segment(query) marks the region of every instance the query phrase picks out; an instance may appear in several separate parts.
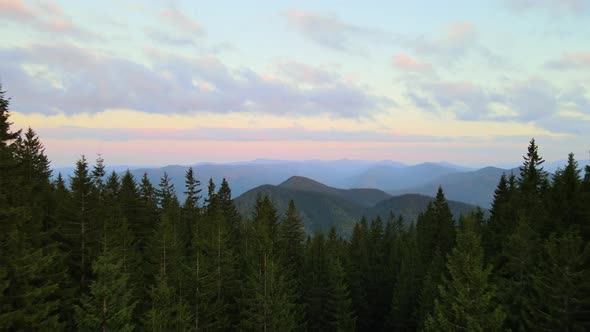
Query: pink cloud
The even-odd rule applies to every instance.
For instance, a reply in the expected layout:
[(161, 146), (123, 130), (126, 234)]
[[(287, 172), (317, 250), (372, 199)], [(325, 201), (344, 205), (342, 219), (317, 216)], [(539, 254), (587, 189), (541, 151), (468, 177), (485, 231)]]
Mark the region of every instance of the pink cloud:
[(469, 22), (457, 22), (453, 23), (446, 27), (446, 31), (445, 33), (443, 42), (450, 46), (456, 46), (470, 44), (475, 40), (477, 33), (475, 26)]
[(407, 55), (403, 54), (393, 55), (393, 65), (398, 68), (403, 70), (419, 72), (430, 71), (432, 68), (431, 64), (425, 62), (421, 62)]
[(342, 51), (359, 52), (354, 45), (357, 37), (361, 37), (365, 40), (375, 38), (375, 32), (365, 27), (356, 25), (343, 21), (338, 17), (333, 15), (329, 16), (313, 12), (296, 9), (288, 9), (283, 15), (292, 26), (299, 30), (303, 37), (318, 44), (325, 47)]
[(4, 18), (16, 20), (17, 19), (29, 19), (33, 16), (31, 8), (22, 2), (18, 0), (0, 0), (0, 16), (4, 17)]
[(186, 33), (201, 35), (203, 35), (204, 31), (201, 25), (196, 21), (186, 15), (182, 12), (175, 8), (169, 7), (161, 10), (159, 15), (161, 18), (177, 28), (178, 29)]
[(278, 70), (292, 80), (313, 85), (324, 85), (333, 84), (339, 80), (339, 75), (319, 68), (295, 61), (286, 61), (288, 62), (283, 62), (278, 65)]
[(562, 55), (560, 59), (550, 61), (545, 64), (546, 67), (552, 69), (569, 69), (590, 68), (590, 51), (583, 52), (576, 52), (566, 53)]
[(76, 27), (71, 20), (58, 5), (44, 2), (37, 2), (34, 6), (30, 6), (19, 0), (0, 0), (0, 17), (18, 24), (23, 24), (40, 32), (45, 33), (53, 33), (58, 32), (66, 35), (70, 37), (83, 37), (81, 38), (95, 37), (94, 34)]

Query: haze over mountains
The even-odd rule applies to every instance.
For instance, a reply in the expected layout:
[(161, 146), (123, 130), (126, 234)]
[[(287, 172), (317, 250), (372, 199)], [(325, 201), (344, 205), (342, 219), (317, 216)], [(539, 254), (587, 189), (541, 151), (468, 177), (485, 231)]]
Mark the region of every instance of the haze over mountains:
[[(225, 177), (232, 188), (233, 197), (237, 197), (249, 190), (262, 185), (278, 185), (293, 176), (302, 176), (335, 188), (371, 188), (378, 189), (394, 196), (413, 193), (430, 196), (434, 196), (438, 187), (442, 186), (448, 199), (480, 206), (486, 209), (490, 207), (494, 191), (502, 174), (518, 173), (518, 168), (508, 169), (493, 167), (486, 167), (479, 169), (470, 168), (445, 162), (408, 165), (399, 162), (391, 161), (338, 160), (330, 161), (313, 160), (307, 161), (260, 160), (222, 164), (202, 163), (193, 165), (197, 178), (201, 181), (203, 190), (211, 177), (217, 185)], [(141, 167), (115, 166), (107, 169), (122, 172), (129, 168), (137, 180), (146, 172), (150, 180), (157, 184), (166, 171), (176, 188), (179, 198), (183, 199), (184, 177), (188, 166), (171, 165), (163, 167)], [(545, 162), (547, 172), (553, 172), (559, 167), (565, 164), (565, 161)], [(59, 171), (67, 179), (74, 168), (55, 168), (54, 177)], [(581, 160), (580, 168), (588, 162)]]

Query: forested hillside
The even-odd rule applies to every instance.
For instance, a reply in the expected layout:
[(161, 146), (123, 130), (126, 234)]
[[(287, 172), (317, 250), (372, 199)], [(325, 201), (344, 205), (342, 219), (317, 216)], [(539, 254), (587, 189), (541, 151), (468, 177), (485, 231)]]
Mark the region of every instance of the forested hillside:
[[(409, 194), (393, 197), (377, 189), (337, 189), (303, 177), (293, 177), (277, 186), (265, 185), (254, 188), (236, 198), (234, 202), (241, 215), (247, 218), (254, 212), (258, 196), (267, 196), (277, 209), (279, 216), (283, 216), (287, 209), (290, 201), (293, 200), (297, 207), (307, 233), (313, 233), (318, 231), (327, 232), (331, 226), (335, 227), (338, 234), (346, 238), (351, 236), (354, 224), (358, 222), (361, 217), (375, 218), (379, 216), (388, 216), (392, 213), (404, 216), (404, 226), (408, 226), (409, 222), (415, 222), (418, 215), (426, 209), (428, 204), (435, 199), (429, 196), (413, 194)], [(475, 206), (454, 201), (449, 201), (449, 207), (454, 216), (466, 215), (479, 209)], [(432, 194), (437, 194), (435, 189)]]
[(184, 200), (179, 201), (166, 174), (156, 184), (127, 172), (123, 175), (105, 174), (105, 162), (99, 157), (92, 165), (82, 156), (67, 186), (61, 176), (50, 182), (51, 170), (43, 145), (32, 129), (22, 131), (11, 128), (8, 99), (0, 92), (0, 330), (13, 331), (357, 331), (497, 331), (505, 329), (539, 331), (582, 331), (590, 328), (590, 166), (581, 171), (571, 153), (566, 167), (549, 179), (534, 139), (530, 143), (518, 175), (502, 177), (497, 187), (489, 218), (478, 212), (463, 216), (456, 223), (442, 190), (409, 227), (403, 227), (403, 216), (387, 214), (355, 222), (350, 239), (343, 239), (333, 227), (326, 233), (306, 234), (296, 206), (291, 200), (281, 218), (268, 196), (258, 196), (252, 215), (242, 219), (234, 205), (228, 181), (201, 183), (194, 178), (198, 169), (189, 168), (185, 175)]

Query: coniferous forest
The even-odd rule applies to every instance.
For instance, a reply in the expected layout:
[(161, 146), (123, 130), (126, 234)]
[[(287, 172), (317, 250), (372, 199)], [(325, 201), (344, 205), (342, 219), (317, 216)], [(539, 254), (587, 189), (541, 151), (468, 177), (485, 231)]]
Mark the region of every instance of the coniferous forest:
[[(0, 330), (20, 331), (418, 331), (582, 331), (590, 329), (590, 167), (581, 170), (571, 153), (566, 167), (551, 175), (543, 170), (543, 159), (534, 139), (529, 142), (519, 174), (507, 174), (499, 180), (489, 217), (482, 212), (464, 216), (452, 216), (442, 189), (424, 212), (414, 221), (392, 213), (371, 220), (359, 219), (350, 238), (342, 238), (334, 227), (327, 233), (306, 234), (294, 202), (281, 217), (269, 197), (259, 197), (253, 215), (242, 218), (234, 206), (229, 183), (197, 182), (196, 169), (187, 171), (184, 188), (174, 188), (166, 175), (157, 183), (125, 173), (105, 174), (105, 160), (78, 159), (72, 178), (53, 177), (48, 157), (35, 131), (11, 128), (8, 96), (0, 93)], [(185, 201), (178, 201), (176, 191), (185, 193)]]

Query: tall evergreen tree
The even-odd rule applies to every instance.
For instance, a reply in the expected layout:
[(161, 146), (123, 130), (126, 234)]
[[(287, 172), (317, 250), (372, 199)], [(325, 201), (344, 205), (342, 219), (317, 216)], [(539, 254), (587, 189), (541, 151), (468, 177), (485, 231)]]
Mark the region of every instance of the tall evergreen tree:
[(416, 230), (417, 230), (416, 236), (418, 247), (420, 251), (425, 274), (420, 292), (419, 307), (417, 313), (420, 322), (423, 322), (425, 318), (433, 309), (434, 301), (438, 296), (437, 286), (441, 283), (443, 274), (445, 273), (445, 258), (452, 248), (455, 240), (455, 227), (454, 220), (443, 192), (442, 188), (439, 187), (435, 200), (429, 205), (424, 213), (418, 217)]
[(356, 315), (355, 315), (348, 285), (346, 281), (346, 275), (342, 264), (339, 258), (329, 257), (329, 262), (328, 271), (330, 284), (328, 301), (329, 321), (330, 330), (339, 332), (350, 331), (355, 331), (356, 325)]
[(241, 320), (238, 329), (249, 331), (297, 331), (301, 329), (298, 314), (297, 306), (294, 301), (294, 296), (293, 292), (280, 269), (280, 265), (273, 260), (268, 253), (263, 253), (261, 264), (248, 270), (247, 278), (245, 288), (245, 295), (241, 301)]
[(535, 231), (542, 235), (546, 235), (550, 232), (550, 228), (546, 205), (546, 196), (548, 185), (548, 175), (542, 166), (545, 161), (538, 153), (538, 146), (533, 138), (530, 142), (527, 150), (527, 154), (523, 157), (524, 161), (520, 169), (520, 176), (518, 180), (518, 199), (519, 211), (530, 220)]
[(425, 331), (498, 331), (502, 329), (505, 314), (495, 301), (495, 288), (490, 283), (491, 266), (484, 267), (483, 252), (479, 237), (473, 229), (473, 225), (469, 225), (460, 231), (457, 237), (457, 244), (448, 258), (447, 268), (449, 277), (445, 277), (439, 287), (440, 295), (440, 300), (435, 300), (434, 312), (426, 318)]
[(284, 217), (279, 227), (279, 238), (281, 250), (281, 258), (288, 273), (292, 274), (292, 277), (296, 283), (297, 291), (302, 286), (304, 255), (305, 257), (304, 248), (305, 230), (301, 219), (296, 208), (293, 200), (290, 200)]
[(70, 179), (72, 207), (72, 219), (67, 221), (63, 231), (71, 257), (72, 265), (71, 271), (73, 278), (77, 281), (80, 288), (84, 290), (87, 286), (87, 281), (91, 274), (91, 264), (94, 258), (92, 250), (95, 249), (96, 244), (99, 237), (97, 235), (98, 229), (92, 214), (94, 203), (91, 196), (93, 187), (86, 159), (83, 155), (76, 163), (74, 174)]
[(328, 259), (325, 244), (325, 239), (323, 233), (319, 232), (314, 235), (309, 244), (307, 251), (305, 266), (306, 280), (305, 278), (306, 292), (304, 297), (306, 301), (306, 317), (307, 329), (310, 331), (324, 331), (329, 329), (332, 319), (330, 315), (330, 297), (331, 293), (328, 267)]
[(542, 259), (532, 278), (532, 285), (533, 291), (526, 304), (527, 312), (525, 320), (527, 325), (531, 330), (546, 331), (581, 331), (590, 329), (590, 244), (584, 242), (576, 232), (559, 235), (554, 234), (544, 243)]
[(366, 287), (366, 279), (369, 273), (369, 254), (368, 249), (369, 233), (367, 220), (363, 217), (359, 223), (355, 224), (353, 229), (348, 252), (349, 259), (347, 268), (347, 272), (354, 309), (357, 315), (357, 323), (356, 328), (360, 331), (370, 331), (370, 324), (371, 314), (368, 303)]
[(133, 320), (133, 311), (136, 304), (132, 297), (132, 287), (130, 287), (129, 274), (124, 271), (124, 260), (116, 250), (107, 246), (93, 264), (93, 270), (96, 277), (90, 284), (90, 294), (84, 296), (79, 307), (76, 308), (76, 319), (78, 328), (85, 331), (134, 331), (136, 323)]
[(421, 278), (422, 274), (422, 268), (416, 240), (415, 228), (411, 224), (409, 229), (403, 236), (403, 244), (400, 251), (400, 269), (392, 294), (392, 300), (390, 313), (387, 322), (388, 327), (393, 330), (402, 331), (407, 331), (416, 330), (417, 326), (415, 315), (417, 309), (419, 293), (422, 282)]
[(514, 233), (509, 236), (503, 248), (503, 255), (506, 262), (502, 268), (498, 269), (496, 276), (498, 278), (497, 283), (500, 291), (498, 295), (502, 303), (508, 310), (507, 325), (514, 330), (521, 330), (526, 328), (524, 325), (524, 315), (526, 311), (526, 300), (531, 297), (532, 287), (532, 280), (539, 253), (538, 248), (540, 247), (539, 236), (530, 225), (527, 217), (519, 216)]
[(548, 205), (551, 207), (552, 220), (560, 222), (554, 226), (563, 232), (569, 228), (575, 227), (579, 230), (584, 227), (581, 189), (582, 181), (580, 175), (581, 171), (578, 167), (578, 163), (574, 158), (573, 152), (568, 155), (568, 161), (566, 166), (563, 170), (559, 168), (554, 174), (550, 197)]

